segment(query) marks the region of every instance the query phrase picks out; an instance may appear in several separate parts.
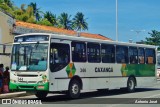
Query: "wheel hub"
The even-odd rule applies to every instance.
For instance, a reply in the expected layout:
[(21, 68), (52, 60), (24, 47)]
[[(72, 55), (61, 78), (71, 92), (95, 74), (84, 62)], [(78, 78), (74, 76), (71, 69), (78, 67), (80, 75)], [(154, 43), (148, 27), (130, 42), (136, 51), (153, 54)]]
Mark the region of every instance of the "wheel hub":
[(130, 89), (133, 89), (134, 87), (134, 85), (133, 80), (130, 80), (129, 85)]
[(78, 85), (76, 84), (75, 83), (72, 87), (72, 92), (73, 94), (77, 94), (79, 89)]

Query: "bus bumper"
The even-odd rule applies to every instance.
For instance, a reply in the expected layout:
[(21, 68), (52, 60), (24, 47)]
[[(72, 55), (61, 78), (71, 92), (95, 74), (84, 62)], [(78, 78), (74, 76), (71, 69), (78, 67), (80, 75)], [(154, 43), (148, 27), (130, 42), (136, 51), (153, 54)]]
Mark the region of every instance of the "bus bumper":
[(10, 82), (9, 85), (9, 89), (12, 90), (17, 90), (30, 91), (28, 90), (33, 91), (31, 90), (36, 91), (36, 90), (39, 91), (49, 91), (49, 82), (47, 82), (43, 84), (26, 84), (16, 83)]

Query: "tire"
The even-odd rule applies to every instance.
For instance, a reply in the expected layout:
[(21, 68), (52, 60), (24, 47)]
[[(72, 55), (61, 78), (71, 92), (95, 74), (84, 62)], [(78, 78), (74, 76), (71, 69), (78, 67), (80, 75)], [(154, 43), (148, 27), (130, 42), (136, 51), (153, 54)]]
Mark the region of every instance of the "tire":
[(80, 94), (80, 85), (79, 81), (75, 80), (72, 80), (70, 83), (68, 91), (68, 94), (70, 98), (79, 98)]
[(36, 97), (42, 99), (42, 98), (46, 98), (46, 97), (48, 93), (49, 92), (41, 91), (37, 91), (35, 95)]
[(127, 91), (130, 92), (130, 93), (135, 91), (135, 89), (136, 83), (134, 78), (133, 77), (129, 77), (128, 81), (127, 82)]

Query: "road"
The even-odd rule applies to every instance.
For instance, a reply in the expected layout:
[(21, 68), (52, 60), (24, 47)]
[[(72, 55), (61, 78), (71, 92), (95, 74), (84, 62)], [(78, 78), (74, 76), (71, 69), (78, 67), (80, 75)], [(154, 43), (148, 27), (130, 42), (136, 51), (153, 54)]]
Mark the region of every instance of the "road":
[[(112, 107), (129, 107), (127, 106), (136, 107), (134, 106), (141, 107), (149, 107), (154, 105), (152, 104), (146, 104), (135, 103), (136, 99), (138, 103), (138, 101), (146, 101), (150, 102), (150, 100), (155, 101), (154, 107), (159, 107), (160, 103), (160, 80), (156, 85), (152, 87), (142, 88), (137, 88), (135, 93), (128, 93), (124, 90), (120, 90), (120, 89), (98, 92), (99, 91), (85, 92), (82, 93), (80, 98), (78, 99), (69, 99), (66, 95), (60, 94), (49, 94), (46, 99), (37, 99), (34, 95), (22, 97), (17, 98), (19, 99), (28, 100), (41, 100), (43, 104), (46, 106), (59, 107), (80, 107), (84, 106), (89, 105), (93, 107), (107, 107), (105, 106)], [(35, 107), (44, 106), (44, 105), (34, 105), (32, 106)], [(158, 98), (158, 105), (156, 102), (157, 99), (154, 98)], [(12, 107), (17, 107), (17, 105), (12, 105)], [(7, 107), (11, 107), (9, 104)], [(46, 105), (46, 104), (50, 104), (48, 105)]]

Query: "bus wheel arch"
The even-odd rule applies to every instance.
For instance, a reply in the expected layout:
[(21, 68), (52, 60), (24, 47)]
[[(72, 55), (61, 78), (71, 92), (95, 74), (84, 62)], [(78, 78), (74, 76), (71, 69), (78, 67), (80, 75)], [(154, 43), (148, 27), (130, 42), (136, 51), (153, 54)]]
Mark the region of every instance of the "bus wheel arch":
[(72, 77), (69, 83), (68, 88), (68, 94), (70, 98), (78, 98), (80, 95), (80, 91), (82, 88), (82, 81), (80, 77), (79, 76), (75, 76), (73, 77)]
[(132, 75), (128, 77), (127, 84), (127, 91), (130, 92), (134, 92), (135, 90), (135, 86), (137, 86), (137, 82), (135, 76)]

